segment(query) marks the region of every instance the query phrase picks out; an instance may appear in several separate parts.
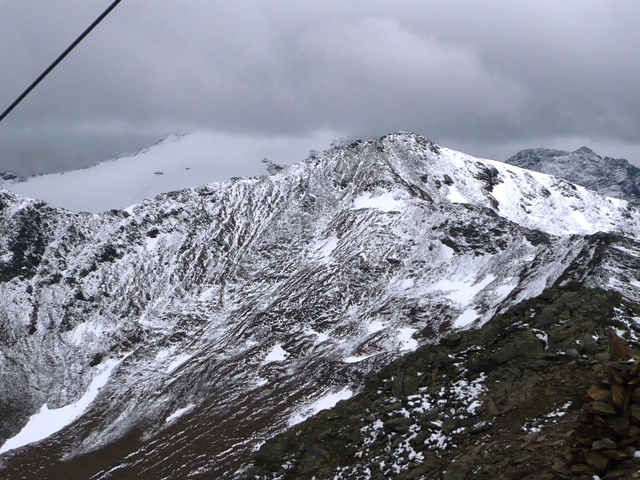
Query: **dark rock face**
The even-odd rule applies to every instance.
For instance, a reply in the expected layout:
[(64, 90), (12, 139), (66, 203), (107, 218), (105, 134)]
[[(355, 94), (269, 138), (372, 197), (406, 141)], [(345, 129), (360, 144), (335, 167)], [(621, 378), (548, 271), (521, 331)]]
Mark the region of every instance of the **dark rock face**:
[[(336, 478), (457, 479), (477, 478), (514, 480), (529, 479), (580, 478), (572, 475), (602, 473), (633, 455), (640, 443), (633, 443), (640, 432), (635, 426), (632, 407), (626, 407), (631, 390), (628, 386), (636, 369), (631, 363), (609, 363), (609, 325), (627, 329), (616, 317), (618, 310), (639, 311), (640, 306), (628, 304), (616, 293), (583, 288), (575, 284), (566, 288), (547, 290), (541, 296), (514, 306), (479, 329), (446, 337), (436, 346), (426, 346), (369, 375), (362, 393), (270, 440), (257, 452), (255, 465), (246, 478)], [(576, 428), (572, 438), (589, 447), (580, 458), (569, 464), (563, 459), (570, 453), (566, 435)], [(594, 378), (602, 377), (614, 382), (617, 376), (623, 376), (626, 391), (619, 392), (617, 383), (606, 385), (605, 379), (593, 387)], [(549, 322), (549, 311), (569, 313), (564, 319), (555, 313)], [(589, 402), (583, 405), (582, 397), (588, 390)]]
[(640, 169), (630, 164), (627, 160), (608, 157), (601, 157), (587, 147), (583, 147), (573, 152), (542, 148), (529, 149), (523, 150), (507, 160), (506, 163), (537, 172), (546, 173), (609, 196), (636, 202), (640, 201)]
[[(8, 222), (2, 225), (9, 243), (7, 248), (12, 261), (0, 263), (0, 282), (6, 282), (17, 277), (21, 279), (30, 279), (36, 274), (47, 244), (52, 241), (48, 216), (56, 211), (52, 208), (48, 208), (42, 204), (36, 204), (22, 210), (15, 215), (11, 223)], [(14, 230), (14, 235), (5, 231)]]

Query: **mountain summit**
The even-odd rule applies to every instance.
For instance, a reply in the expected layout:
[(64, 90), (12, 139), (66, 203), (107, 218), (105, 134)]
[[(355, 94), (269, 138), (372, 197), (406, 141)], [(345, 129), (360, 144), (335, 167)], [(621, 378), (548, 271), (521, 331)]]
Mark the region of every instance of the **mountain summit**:
[[(240, 179), (164, 194), (135, 206), (98, 215), (70, 212), (5, 191), (0, 193), (0, 477), (5, 479), (232, 478), (240, 477), (251, 464), (251, 453), (273, 435), (362, 390), (366, 373), (457, 330), (482, 326), (497, 314), (552, 287), (579, 281), (589, 287), (610, 289), (631, 302), (640, 299), (640, 212), (634, 204), (604, 196), (555, 177), (452, 151), (415, 134), (401, 133), (332, 148), (270, 176)], [(636, 322), (628, 312), (620, 311), (618, 322)]]
[(604, 195), (636, 202), (640, 201), (640, 169), (630, 164), (627, 160), (600, 156), (587, 147), (582, 147), (572, 152), (542, 148), (528, 149), (522, 150), (507, 160), (506, 163), (530, 170), (548, 174), (563, 178), (570, 182), (599, 192)]

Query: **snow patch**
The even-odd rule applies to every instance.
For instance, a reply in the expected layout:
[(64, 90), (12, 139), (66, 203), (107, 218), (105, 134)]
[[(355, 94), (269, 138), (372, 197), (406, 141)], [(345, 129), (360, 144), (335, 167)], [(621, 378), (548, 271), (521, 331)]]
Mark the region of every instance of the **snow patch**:
[(445, 297), (463, 306), (469, 304), (475, 296), (478, 293), (493, 281), (494, 281), (496, 277), (492, 275), (487, 275), (483, 280), (474, 284), (474, 279), (468, 277), (461, 280), (443, 279), (431, 286), (433, 290), (446, 292)]
[(455, 251), (450, 247), (446, 245), (443, 243), (441, 246), (443, 252), (447, 260), (452, 260), (454, 256)]
[(367, 192), (363, 192), (353, 200), (353, 209), (374, 208), (386, 212), (397, 211), (402, 209), (406, 204), (401, 200), (397, 200), (392, 192), (386, 192), (380, 195), (376, 196)]
[(325, 260), (329, 259), (329, 258), (337, 246), (339, 240), (335, 237), (331, 237), (320, 247), (319, 251), (320, 257)]
[(87, 337), (99, 337), (103, 334), (104, 330), (103, 325), (100, 325), (94, 321), (83, 322), (79, 324), (69, 333), (70, 337), (70, 342), (76, 345), (80, 345)]
[(157, 246), (161, 236), (157, 236), (153, 238), (147, 236), (146, 238), (145, 245), (146, 251), (150, 252), (155, 250)]
[(451, 203), (467, 204), (469, 203), (463, 195), (453, 186), (449, 186), (448, 189), (447, 198)]
[(259, 388), (269, 383), (269, 380), (261, 377), (256, 377), (256, 380), (253, 386), (256, 388)]
[(315, 333), (317, 338), (316, 337), (315, 343), (322, 343), (328, 340), (329, 338), (330, 337), (326, 334), (321, 332), (313, 332)]
[(479, 316), (478, 312), (474, 308), (469, 308), (462, 313), (454, 322), (454, 328), (462, 328), (466, 327), (475, 321)]
[(582, 212), (578, 211), (574, 211), (572, 216), (582, 228), (586, 231), (591, 231), (594, 229), (593, 225), (589, 222), (587, 220)]
[(210, 287), (202, 292), (199, 296), (198, 299), (199, 301), (204, 302), (209, 301), (213, 296), (215, 289), (214, 287)]
[(412, 351), (418, 348), (418, 344), (417, 340), (413, 339), (412, 336), (418, 330), (411, 328), (406, 327), (399, 329), (397, 340), (400, 342), (400, 351)]
[(307, 336), (315, 336), (314, 345), (316, 345), (324, 342), (328, 340), (329, 336), (328, 335), (324, 333), (318, 332), (312, 329), (305, 329), (303, 333)]
[(167, 374), (171, 373), (179, 367), (185, 363), (192, 358), (192, 355), (188, 355), (184, 354), (175, 358), (168, 366), (166, 370)]
[(548, 335), (545, 331), (537, 329), (532, 328), (531, 330), (537, 338), (543, 342), (544, 344), (544, 349), (548, 351), (549, 342)]
[(290, 355), (286, 350), (284, 350), (280, 344), (276, 344), (273, 348), (265, 358), (263, 364), (278, 362), (286, 360)]
[(180, 417), (184, 415), (193, 409), (195, 406), (194, 404), (190, 404), (185, 407), (177, 410), (167, 417), (165, 424), (166, 423), (170, 423)]
[(570, 402), (567, 402), (561, 406), (556, 410), (551, 412), (546, 415), (546, 418), (553, 418), (562, 417), (567, 415), (567, 410), (571, 405), (572, 401), (568, 401)]
[(483, 383), (487, 379), (486, 375), (483, 372), (478, 378), (472, 381), (465, 379), (460, 380), (454, 383), (451, 389), (456, 398), (462, 403), (466, 403), (467, 405), (466, 410), (471, 414), (480, 404), (477, 400), (480, 394), (481, 394), (487, 390)]
[(414, 279), (409, 278), (401, 281), (399, 286), (400, 290), (407, 290), (413, 288), (415, 284)]
[[(510, 294), (513, 290), (513, 289), (517, 287), (517, 283), (507, 283), (497, 287), (495, 290), (496, 294), (500, 297), (505, 297)], [(505, 281), (509, 281), (513, 279), (511, 278), (507, 279)]]
[(382, 321), (377, 320), (373, 320), (375, 321), (370, 322), (367, 327), (368, 333), (371, 334), (384, 330), (386, 328)]
[(112, 372), (121, 362), (124, 358), (120, 360), (107, 360), (103, 365), (100, 372), (92, 381), (84, 395), (77, 402), (58, 409), (50, 410), (45, 403), (39, 412), (33, 415), (23, 429), (14, 437), (6, 441), (0, 450), (0, 454), (46, 438), (68, 426), (85, 413), (89, 406), (97, 396), (102, 388), (107, 382)]
[(288, 423), (290, 427), (301, 422), (323, 410), (333, 408), (339, 401), (348, 399), (353, 396), (353, 391), (347, 387), (337, 392), (329, 393), (325, 395), (309, 405), (305, 407), (291, 417)]
[(357, 363), (358, 363), (374, 356), (372, 353), (371, 355), (361, 356), (350, 356), (343, 359), (343, 362), (348, 364)]
[(172, 350), (168, 349), (164, 350), (162, 350), (157, 352), (155, 359), (156, 361), (160, 361), (170, 356), (172, 352)]

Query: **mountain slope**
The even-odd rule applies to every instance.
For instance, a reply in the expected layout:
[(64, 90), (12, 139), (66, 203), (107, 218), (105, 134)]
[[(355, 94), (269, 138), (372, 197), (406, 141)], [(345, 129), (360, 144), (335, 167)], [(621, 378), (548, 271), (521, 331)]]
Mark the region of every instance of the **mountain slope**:
[[(551, 177), (448, 150), (416, 135), (402, 133), (326, 151), (270, 177), (243, 179), (165, 194), (128, 209), (96, 215), (68, 212), (6, 192), (2, 193), (0, 219), (0, 299), (0, 385), (0, 438), (6, 439), (0, 460), (2, 478), (74, 478), (144, 478), (233, 478), (241, 473), (252, 451), (271, 435), (360, 390), (365, 373), (454, 329), (480, 325), (510, 305), (539, 294), (544, 288), (573, 281), (616, 290), (629, 300), (640, 300), (640, 283), (633, 272), (640, 262), (640, 218), (636, 207)], [(77, 417), (42, 441), (21, 446), (16, 436), (30, 426), (30, 416), (74, 404)], [(83, 404), (95, 385), (111, 373), (91, 404)]]
[[(576, 428), (583, 396), (594, 383), (594, 371), (601, 373), (609, 357), (608, 327), (615, 326), (618, 331), (638, 340), (631, 318), (640, 312), (640, 305), (622, 301), (617, 293), (582, 288), (576, 283), (563, 288), (546, 290), (542, 295), (513, 306), (504, 314), (493, 318), (479, 330), (456, 333), (442, 339), (439, 345), (426, 345), (368, 376), (365, 388), (360, 394), (268, 441), (256, 455), (256, 465), (246, 478), (259, 479), (337, 478), (346, 479), (376, 478), (461, 480), (469, 478), (516, 480), (550, 480), (554, 478), (579, 478), (579, 474), (554, 477), (551, 467), (566, 454), (567, 434)], [(624, 448), (635, 445), (630, 453), (610, 452), (611, 460), (596, 454), (597, 468), (580, 464), (581, 474), (599, 474), (605, 478), (631, 478), (603, 476), (608, 467), (612, 476), (620, 461), (633, 457), (638, 442), (628, 442)], [(616, 433), (608, 429), (589, 430), (583, 423), (577, 430), (579, 436), (589, 435), (591, 446), (601, 435), (616, 439)], [(638, 471), (637, 462), (631, 460), (626, 466)], [(621, 368), (632, 369), (627, 361)], [(587, 450), (587, 459), (595, 455)]]
[(527, 169), (552, 175), (596, 191), (604, 195), (624, 199), (630, 201), (640, 201), (640, 169), (632, 165), (626, 159), (616, 159), (608, 157), (601, 157), (587, 147), (583, 147), (573, 152), (542, 148), (522, 150), (506, 161), (506, 163)]

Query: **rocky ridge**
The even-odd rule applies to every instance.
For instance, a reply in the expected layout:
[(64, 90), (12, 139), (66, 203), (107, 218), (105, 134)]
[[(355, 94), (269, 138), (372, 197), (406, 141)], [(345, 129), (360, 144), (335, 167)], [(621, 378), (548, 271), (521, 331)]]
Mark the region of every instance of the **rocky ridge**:
[[(0, 446), (13, 445), (0, 455), (0, 476), (7, 478), (239, 478), (248, 467), (251, 452), (271, 436), (312, 415), (324, 401), (358, 393), (368, 372), (455, 330), (482, 325), (511, 305), (539, 295), (544, 289), (579, 281), (589, 287), (612, 289), (629, 302), (640, 301), (640, 243), (640, 216), (635, 206), (549, 176), (451, 151), (416, 135), (403, 133), (331, 149), (269, 177), (242, 179), (166, 194), (125, 210), (96, 215), (73, 213), (2, 191), (0, 201), (0, 384)], [(14, 440), (35, 417), (77, 407), (79, 415), (46, 437), (21, 443)], [(107, 382), (94, 389), (99, 378)]]
[[(456, 333), (442, 338), (438, 345), (427, 345), (368, 375), (362, 393), (268, 441), (256, 455), (256, 464), (245, 478), (262, 479), (334, 478), (339, 479), (429, 479), (462, 480), (469, 478), (512, 480), (591, 479), (598, 473), (603, 479), (634, 478), (630, 473), (640, 471), (640, 460), (633, 459), (636, 449), (640, 450), (638, 430), (632, 401), (639, 365), (627, 362), (609, 363), (609, 328), (616, 328), (638, 350), (640, 305), (624, 301), (619, 294), (572, 285), (547, 290), (539, 296), (512, 307), (477, 330)], [(633, 387), (623, 391), (618, 386), (621, 375)], [(633, 423), (614, 415), (625, 408)], [(590, 395), (583, 407), (582, 396)], [(597, 378), (599, 387), (591, 387)]]
[(22, 182), (25, 181), (25, 178), (11, 171), (2, 171), (4, 172), (0, 172), (0, 186), (7, 184), (12, 183)]
[(640, 169), (626, 160), (600, 156), (587, 147), (582, 147), (572, 152), (543, 148), (528, 149), (522, 150), (507, 160), (506, 163), (530, 170), (552, 175), (565, 179), (570, 182), (598, 192), (605, 195), (636, 202), (640, 201)]

